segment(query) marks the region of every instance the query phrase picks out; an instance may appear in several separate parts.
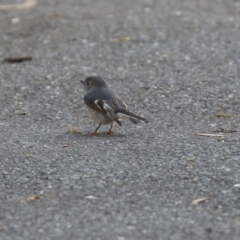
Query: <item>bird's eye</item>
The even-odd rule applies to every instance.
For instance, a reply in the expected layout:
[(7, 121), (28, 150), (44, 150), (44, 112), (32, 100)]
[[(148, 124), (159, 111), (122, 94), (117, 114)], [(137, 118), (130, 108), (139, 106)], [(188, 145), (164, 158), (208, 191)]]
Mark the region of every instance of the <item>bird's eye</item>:
[(91, 82), (87, 81), (86, 85), (90, 85), (90, 83)]

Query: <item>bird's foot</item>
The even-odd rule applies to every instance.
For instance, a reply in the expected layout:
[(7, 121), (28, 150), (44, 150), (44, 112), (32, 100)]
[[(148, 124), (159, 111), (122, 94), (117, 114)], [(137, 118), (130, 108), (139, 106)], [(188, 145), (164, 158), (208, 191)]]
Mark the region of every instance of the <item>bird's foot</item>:
[(91, 135), (95, 136), (99, 135), (99, 133), (95, 131), (94, 132), (90, 132)]
[(112, 132), (114, 131), (110, 130), (106, 132), (106, 134), (111, 135), (114, 133)]

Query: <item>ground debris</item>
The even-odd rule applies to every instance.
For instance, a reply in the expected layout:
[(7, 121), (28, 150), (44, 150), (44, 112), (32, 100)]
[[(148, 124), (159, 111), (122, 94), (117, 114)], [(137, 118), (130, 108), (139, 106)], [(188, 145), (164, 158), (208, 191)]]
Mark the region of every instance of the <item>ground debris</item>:
[(30, 196), (30, 197), (27, 198), (27, 201), (32, 202), (30, 201), (35, 201), (41, 199), (53, 199), (54, 197), (54, 195), (50, 193), (48, 193), (40, 192), (39, 194), (35, 194)]
[(109, 39), (109, 42), (115, 43), (126, 42), (130, 42), (131, 41), (131, 37), (129, 36), (125, 36), (123, 37), (113, 38)]
[(35, 201), (41, 198), (40, 197), (39, 195), (33, 195), (31, 196), (26, 200), (31, 201)]
[(9, 63), (19, 63), (25, 61), (31, 61), (32, 59), (32, 57), (30, 56), (16, 56), (14, 57), (8, 57), (4, 58), (4, 62)]
[(224, 113), (220, 112), (220, 113), (215, 114), (215, 116), (220, 118), (221, 117), (233, 117), (233, 115), (231, 114)]
[(97, 200), (98, 198), (92, 195), (88, 195), (90, 196), (85, 196), (85, 199), (93, 200)]
[(229, 133), (234, 133), (239, 131), (232, 129), (225, 129), (222, 127), (220, 127), (220, 128), (214, 131), (215, 132)]
[(194, 205), (198, 205), (198, 204), (206, 201), (210, 198), (208, 197), (201, 197), (203, 198), (199, 198), (192, 201), (193, 206)]
[(1, 4), (0, 6), (0, 10), (18, 10), (31, 8), (35, 6), (36, 4), (37, 6), (37, 1), (35, 0), (24, 0), (26, 1), (22, 3), (10, 4)]
[(66, 142), (68, 143), (61, 142), (63, 143), (59, 143), (62, 148), (68, 147), (72, 145), (72, 143)]
[(196, 159), (196, 157), (194, 156), (187, 158), (187, 161), (190, 163), (195, 163)]
[(222, 134), (218, 134), (204, 133), (195, 133), (195, 135), (200, 136), (213, 137), (224, 137), (224, 135)]
[(69, 129), (65, 131), (67, 132), (65, 133), (70, 134), (81, 134), (81, 132), (77, 129)]

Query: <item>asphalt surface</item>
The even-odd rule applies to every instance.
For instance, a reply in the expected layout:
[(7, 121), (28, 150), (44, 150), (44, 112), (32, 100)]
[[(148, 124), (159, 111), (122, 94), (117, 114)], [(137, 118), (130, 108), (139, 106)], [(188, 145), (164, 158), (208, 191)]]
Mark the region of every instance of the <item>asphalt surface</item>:
[[(0, 240), (29, 240), (33, 239), (56, 240), (90, 239), (115, 240), (135, 239), (192, 240), (240, 240), (240, 114), (240, 1), (236, 0), (167, 0), (158, 1), (150, 0), (81, 0), (39, 0), (35, 7), (23, 10), (0, 11), (0, 232)], [(79, 82), (90, 75), (102, 75), (127, 103), (132, 111), (148, 118), (150, 122), (136, 125), (126, 120), (121, 128), (115, 124), (112, 137), (105, 135), (106, 127), (101, 128), (102, 133), (98, 136), (92, 136), (88, 133), (97, 127), (88, 117), (83, 104), (83, 90)], [(32, 60), (19, 63), (9, 63), (2, 61), (7, 57), (17, 57), (31, 56)], [(0, 1), (0, 5), (9, 3), (13, 1)], [(212, 134), (207, 137), (198, 134)]]

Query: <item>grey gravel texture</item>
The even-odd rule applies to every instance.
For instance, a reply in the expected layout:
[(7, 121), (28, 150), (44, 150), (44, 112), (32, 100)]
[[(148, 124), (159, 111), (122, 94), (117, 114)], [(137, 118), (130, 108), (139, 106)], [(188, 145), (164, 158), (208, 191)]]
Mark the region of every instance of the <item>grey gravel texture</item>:
[[(38, 5), (28, 10), (0, 11), (0, 59), (11, 56), (33, 56), (32, 61), (11, 64), (1, 61), (0, 68), (0, 240), (29, 240), (33, 239), (54, 240), (94, 239), (111, 240), (139, 239), (188, 240), (240, 240), (240, 126), (240, 0), (130, 0), (39, 0)], [(125, 120), (122, 127), (114, 126), (114, 135), (108, 136), (103, 133), (98, 136), (88, 134), (98, 126), (88, 118), (82, 99), (84, 92), (79, 82), (92, 74), (102, 75), (127, 103), (132, 111), (148, 118), (150, 123), (135, 125)], [(215, 137), (199, 136), (195, 133), (217, 134), (223, 136)], [(200, 198), (206, 198), (196, 204), (192, 202)], [(13, 2), (0, 0), (0, 4)], [(109, 127), (102, 127), (100, 131), (106, 131)]]

